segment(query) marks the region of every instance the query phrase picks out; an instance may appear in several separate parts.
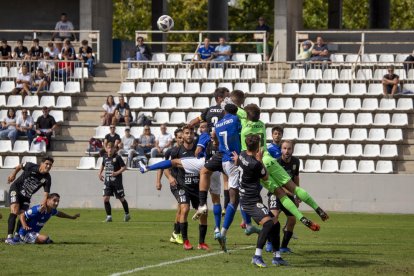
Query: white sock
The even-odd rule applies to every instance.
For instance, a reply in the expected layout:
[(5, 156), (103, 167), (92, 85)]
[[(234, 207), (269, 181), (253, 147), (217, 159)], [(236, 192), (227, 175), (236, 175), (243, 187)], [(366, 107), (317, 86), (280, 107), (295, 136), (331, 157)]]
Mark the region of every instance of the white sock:
[(217, 226), (214, 230), (215, 233), (220, 232), (220, 230)]
[(7, 238), (13, 238), (13, 235), (12, 234), (8, 234)]
[(262, 249), (258, 248), (256, 248), (255, 255), (258, 256), (262, 256)]
[(280, 252), (281, 251), (276, 251), (274, 252), (273, 253), (274, 257), (279, 258), (281, 257)]
[(107, 215), (107, 218), (112, 218), (112, 216), (111, 215)]
[(246, 230), (250, 231), (252, 229), (252, 225), (250, 224), (246, 224)]
[(228, 229), (222, 228), (221, 231), (221, 236), (224, 236), (222, 237), (226, 236), (227, 230)]

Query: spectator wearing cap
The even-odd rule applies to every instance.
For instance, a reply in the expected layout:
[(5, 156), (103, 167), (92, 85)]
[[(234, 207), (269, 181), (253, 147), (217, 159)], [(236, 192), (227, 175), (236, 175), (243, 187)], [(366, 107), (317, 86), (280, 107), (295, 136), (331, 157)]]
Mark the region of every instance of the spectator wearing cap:
[(11, 59), (12, 57), (12, 53), (11, 46), (9, 46), (7, 41), (6, 39), (2, 39), (1, 41), (0, 50), (0, 59), (3, 60)]
[(300, 51), (297, 57), (297, 60), (300, 61), (308, 61), (311, 57), (314, 44), (311, 40), (307, 40), (303, 42), (302, 42), (300, 47)]
[(155, 143), (155, 147), (151, 149), (151, 158), (159, 156), (164, 156), (165, 152), (170, 148), (171, 148), (173, 139), (172, 135), (169, 133), (167, 133), (167, 128), (165, 124), (162, 124), (160, 127), (161, 132), (159, 136), (156, 138)]
[(53, 134), (53, 132), (58, 126), (53, 116), (49, 114), (49, 109), (45, 105), (42, 109), (42, 111), (43, 115), (39, 116), (36, 122), (36, 133), (41, 136), (44, 136), (48, 139), (47, 146), (48, 151), (51, 147), (51, 138)]
[(110, 132), (105, 136), (104, 141), (104, 146), (103, 148), (104, 150), (109, 142), (113, 143), (113, 145), (117, 148), (119, 144), (121, 141), (120, 135), (116, 133), (116, 126), (114, 125), (110, 125), (109, 130), (110, 128)]
[(385, 97), (392, 97), (398, 92), (399, 80), (399, 76), (395, 74), (394, 73), (394, 66), (390, 65), (387, 69), (388, 73), (384, 75), (382, 81), (383, 89), (383, 93)]
[(138, 155), (138, 151), (136, 150), (137, 146), (137, 142), (135, 138), (130, 132), (130, 127), (126, 127), (125, 130), (125, 134), (122, 138), (121, 141), (118, 146), (119, 148), (118, 154), (121, 156), (128, 156), (127, 163), (127, 167), (131, 167), (132, 165), (132, 160), (134, 156)]
[(151, 130), (149, 126), (144, 126), (144, 133), (139, 137), (138, 142), (138, 151), (145, 154), (150, 154), (152, 148), (154, 148), (155, 144), (155, 137), (151, 132)]
[(33, 117), (28, 114), (28, 110), (24, 108), (23, 110), (22, 108), (21, 116), (18, 117), (16, 122), (17, 136), (18, 137), (25, 136), (26, 135), (30, 146), (35, 136), (36, 132), (34, 129), (34, 122)]

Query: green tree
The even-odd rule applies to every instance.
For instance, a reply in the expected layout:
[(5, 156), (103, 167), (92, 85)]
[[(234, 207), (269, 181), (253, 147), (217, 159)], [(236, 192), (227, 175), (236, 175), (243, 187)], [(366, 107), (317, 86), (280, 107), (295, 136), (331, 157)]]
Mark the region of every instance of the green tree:
[(113, 38), (125, 40), (135, 40), (135, 30), (145, 30), (151, 28), (151, 0), (113, 0)]
[(328, 23), (328, 2), (324, 0), (307, 0), (303, 2), (303, 25), (304, 29), (327, 29)]
[(343, 0), (343, 12), (342, 25), (344, 29), (367, 29), (369, 26), (369, 0)]
[(390, 25), (391, 29), (414, 29), (414, 17), (413, 12), (414, 0), (391, 0), (391, 12), (390, 10), (391, 16), (391, 21)]

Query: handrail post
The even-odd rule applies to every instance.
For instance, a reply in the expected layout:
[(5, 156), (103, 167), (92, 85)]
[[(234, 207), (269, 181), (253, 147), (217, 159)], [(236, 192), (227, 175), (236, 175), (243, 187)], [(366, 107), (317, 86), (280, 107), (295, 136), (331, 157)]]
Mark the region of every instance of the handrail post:
[(364, 50), (365, 44), (365, 32), (362, 32), (361, 35), (361, 48), (362, 46), (361, 51), (361, 55), (363, 55), (365, 51), (364, 52), (365, 48)]

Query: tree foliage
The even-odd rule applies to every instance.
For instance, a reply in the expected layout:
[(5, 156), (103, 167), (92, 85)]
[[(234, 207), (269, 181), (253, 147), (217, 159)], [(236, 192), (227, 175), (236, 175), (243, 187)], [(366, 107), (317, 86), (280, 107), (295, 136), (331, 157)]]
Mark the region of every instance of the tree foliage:
[(124, 40), (135, 40), (135, 30), (145, 30), (151, 28), (151, 0), (113, 0), (113, 38), (116, 38)]

